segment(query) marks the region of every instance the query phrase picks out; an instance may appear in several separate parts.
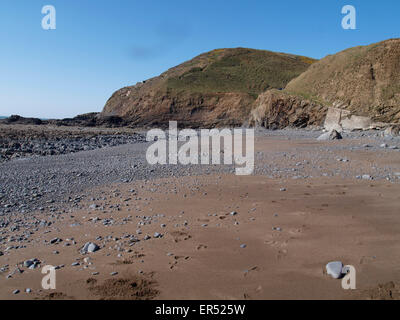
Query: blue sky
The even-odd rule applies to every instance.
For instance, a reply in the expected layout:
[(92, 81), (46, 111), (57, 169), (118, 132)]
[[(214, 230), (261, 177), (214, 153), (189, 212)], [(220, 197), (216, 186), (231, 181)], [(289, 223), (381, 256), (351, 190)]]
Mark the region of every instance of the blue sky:
[[(288, 0), (284, 1), (258, 0), (200, 0), (148, 0), (144, 1), (128, 0), (0, 0), (0, 115), (16, 114), (46, 118), (64, 118), (91, 111), (101, 111), (106, 101), (115, 90), (158, 75), (169, 68), (209, 50), (228, 47), (246, 47), (291, 53), (320, 58), (352, 46), (368, 44), (391, 38), (399, 37), (400, 25), (400, 0), (371, 1), (367, 0)], [(343, 30), (341, 26), (341, 8), (349, 3), (357, 8), (357, 30)], [(41, 26), (43, 5), (53, 5), (57, 11), (57, 30), (44, 31)]]

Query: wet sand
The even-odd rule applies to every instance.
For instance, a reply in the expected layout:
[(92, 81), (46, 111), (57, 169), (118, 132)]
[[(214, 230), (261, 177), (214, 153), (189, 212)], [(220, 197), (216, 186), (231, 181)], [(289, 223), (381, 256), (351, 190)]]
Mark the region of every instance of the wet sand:
[[(0, 257), (0, 265), (9, 264), (9, 271), (0, 274), (0, 299), (273, 299), (344, 299), (397, 298), (396, 294), (388, 294), (400, 280), (400, 184), (384, 180), (362, 180), (354, 178), (353, 172), (368, 170), (372, 160), (377, 166), (390, 165), (396, 169), (400, 164), (399, 153), (391, 153), (384, 157), (373, 157), (369, 154), (347, 151), (346, 156), (352, 161), (339, 165), (348, 165), (349, 177), (335, 176), (316, 176), (311, 169), (308, 177), (299, 179), (267, 177), (259, 174), (241, 177), (229, 174), (222, 174), (142, 180), (98, 187), (91, 190), (94, 199), (81, 204), (83, 208), (62, 216), (56, 222), (34, 234), (26, 248), (11, 251)], [(357, 290), (342, 290), (341, 281), (333, 279), (324, 272), (326, 263), (337, 260), (355, 266), (357, 273)], [(295, 141), (274, 141), (260, 139), (257, 143), (257, 151), (267, 153), (289, 150), (298, 147), (315, 149), (333, 142)], [(57, 289), (48, 291), (41, 288), (41, 268), (30, 270), (18, 264), (30, 258), (38, 258), (43, 265), (65, 266), (56, 271)], [(83, 256), (78, 250), (88, 241), (99, 244), (101, 250)], [(6, 279), (7, 274), (14, 270), (17, 264), (23, 272)], [(49, 244), (50, 240), (57, 237), (63, 240), (60, 244)], [(48, 212), (38, 212), (35, 218), (46, 216)], [(107, 226), (103, 225), (104, 218), (112, 222)], [(24, 292), (27, 287), (33, 289), (30, 295)], [(324, 172), (330, 167), (322, 162)], [(154, 238), (156, 232), (162, 234), (161, 238)], [(140, 242), (131, 241), (134, 234)], [(21, 290), (20, 294), (12, 294), (15, 289)], [(77, 260), (80, 266), (70, 266)], [(143, 240), (146, 235), (152, 236), (149, 240)], [(96, 203), (97, 209), (89, 208)], [(313, 154), (303, 149), (312, 158)]]

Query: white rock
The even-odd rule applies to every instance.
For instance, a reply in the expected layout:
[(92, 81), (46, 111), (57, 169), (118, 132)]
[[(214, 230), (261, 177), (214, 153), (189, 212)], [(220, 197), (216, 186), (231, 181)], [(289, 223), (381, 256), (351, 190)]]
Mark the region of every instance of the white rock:
[(317, 139), (319, 141), (337, 140), (338, 140), (342, 139), (342, 135), (337, 131), (336, 130), (332, 130), (332, 131), (324, 133), (325, 134), (320, 135)]
[(341, 277), (342, 273), (343, 266), (342, 262), (338, 261), (334, 261), (336, 262), (329, 262), (326, 266), (326, 270), (328, 275), (331, 275), (333, 278), (338, 279)]

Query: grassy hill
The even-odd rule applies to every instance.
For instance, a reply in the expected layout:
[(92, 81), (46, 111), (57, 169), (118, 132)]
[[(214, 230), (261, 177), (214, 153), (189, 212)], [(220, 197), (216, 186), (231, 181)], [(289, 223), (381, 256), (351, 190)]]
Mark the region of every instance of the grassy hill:
[(400, 39), (391, 39), (379, 43), (347, 49), (334, 55), (330, 55), (312, 65), (308, 70), (290, 82), (287, 86), (285, 92), (299, 96), (329, 106), (334, 105), (351, 111), (360, 115), (371, 116), (375, 121), (392, 122), (400, 122)]
[(315, 60), (310, 58), (275, 52), (241, 48), (234, 49), (218, 49), (202, 54), (167, 71), (156, 77), (130, 87), (123, 88), (114, 93), (103, 109), (102, 116), (120, 116), (128, 119), (132, 124), (144, 126), (164, 125), (170, 120), (180, 121), (181, 125), (194, 126), (204, 126), (233, 125), (240, 124), (248, 117), (252, 104), (257, 98), (260, 93), (272, 88), (280, 89), (285, 87), (289, 81), (304, 72)]
[(179, 91), (203, 93), (218, 92), (242, 92), (256, 95), (270, 88), (283, 88), (292, 79), (297, 76), (316, 60), (303, 57), (267, 51), (238, 48), (239, 49), (218, 49), (199, 56), (192, 60), (178, 67), (180, 74), (168, 76), (168, 73), (163, 74), (168, 77), (166, 83), (167, 88), (173, 91)]

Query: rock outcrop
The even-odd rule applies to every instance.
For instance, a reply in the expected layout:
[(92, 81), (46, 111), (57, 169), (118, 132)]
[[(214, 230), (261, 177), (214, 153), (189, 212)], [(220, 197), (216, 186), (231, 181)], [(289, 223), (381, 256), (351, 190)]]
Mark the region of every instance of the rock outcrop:
[(254, 109), (251, 111), (249, 123), (254, 126), (262, 126), (269, 129), (275, 129), (287, 127), (297, 127), (302, 128), (311, 125), (322, 125), (327, 113), (327, 107), (324, 106), (312, 101), (304, 99), (298, 96), (288, 94), (283, 91), (273, 90), (269, 90), (260, 95), (254, 104)]
[(389, 123), (400, 123), (400, 39), (393, 39), (374, 44), (347, 49), (334, 55), (330, 55), (310, 66), (306, 71), (296, 78), (290, 81), (284, 91), (269, 90), (259, 96), (253, 107), (250, 117), (250, 124), (261, 125), (268, 128), (282, 128), (287, 126), (302, 127), (312, 124), (321, 125), (328, 131), (335, 130), (339, 132), (346, 131), (374, 129), (387, 127)]

